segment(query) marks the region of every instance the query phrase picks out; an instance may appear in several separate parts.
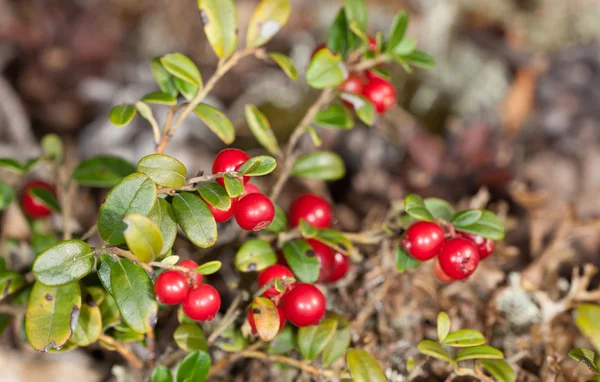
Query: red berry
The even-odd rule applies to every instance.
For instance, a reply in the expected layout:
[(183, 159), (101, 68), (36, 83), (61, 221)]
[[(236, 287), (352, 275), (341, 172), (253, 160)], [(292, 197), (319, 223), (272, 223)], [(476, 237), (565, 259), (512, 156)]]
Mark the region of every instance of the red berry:
[(360, 75), (352, 73), (337, 87), (342, 92), (358, 94), (361, 94), (364, 86), (363, 81)]
[(407, 230), (402, 240), (402, 246), (407, 253), (414, 258), (421, 261), (425, 261), (435, 257), (444, 241), (444, 233), (440, 226), (432, 222), (421, 221), (411, 225)]
[(488, 257), (493, 253), (495, 244), (493, 240), (482, 237), (482, 236), (464, 232), (457, 232), (458, 235), (473, 242), (478, 250), (480, 260), (483, 260)]
[(318, 282), (323, 282), (328, 281), (332, 274), (335, 263), (334, 250), (319, 241), (312, 239), (307, 240), (308, 244), (312, 247), (317, 258), (319, 262), (319, 271)]
[[(293, 273), (287, 266), (281, 265), (273, 265), (260, 272), (257, 278), (257, 282), (260, 289), (261, 288), (270, 282), (278, 278), (282, 280), (285, 278), (289, 278), (296, 279)], [(272, 299), (281, 295), (285, 294), (285, 291), (279, 292), (273, 285), (263, 293), (263, 296)], [(286, 290), (291, 290), (295, 284), (295, 280), (287, 284)]]
[(479, 256), (476, 246), (470, 241), (463, 238), (454, 238), (445, 241), (440, 250), (438, 256), (440, 266), (444, 273), (453, 279), (458, 280), (464, 279), (471, 275), (477, 268), (479, 261)]
[(158, 301), (164, 304), (178, 304), (182, 302), (188, 294), (189, 290), (188, 284), (185, 276), (178, 272), (169, 270), (160, 274), (157, 278), (154, 287), (156, 296)]
[(273, 220), (275, 213), (274, 205), (268, 197), (259, 193), (253, 193), (243, 197), (238, 200), (235, 210), (235, 220), (242, 229), (250, 231), (258, 231), (267, 227)]
[(334, 263), (333, 270), (327, 282), (333, 283), (343, 278), (347, 273), (350, 267), (350, 262), (349, 257), (339, 252), (335, 252), (334, 257)]
[(455, 281), (449, 276), (442, 270), (438, 259), (433, 260), (433, 267), (434, 275), (441, 281), (446, 282), (448, 282)]
[[(194, 270), (199, 267), (198, 263), (192, 260), (184, 260), (178, 264), (179, 266), (187, 268), (191, 270)], [(201, 274), (195, 273), (195, 284), (197, 285), (201, 284), (203, 279), (203, 275)]]
[(387, 79), (384, 77), (378, 72), (374, 70), (368, 70), (364, 72), (368, 81), (369, 82), (375, 79), (385, 79), (383, 80)]
[(261, 191), (257, 188), (259, 187), (249, 183), (244, 185), (245, 191), (245, 195), (253, 194), (254, 193), (259, 193), (260, 195)]
[(324, 199), (314, 194), (304, 194), (295, 200), (290, 207), (288, 219), (289, 221), (290, 227), (297, 227), (301, 218), (308, 223), (318, 228), (326, 228), (330, 226), (332, 217), (331, 216), (331, 208), (328, 202)]
[(195, 288), (191, 289), (181, 305), (185, 314), (192, 319), (198, 321), (208, 321), (212, 320), (220, 308), (221, 300), (219, 293), (215, 288), (207, 284), (200, 284)]
[[(277, 306), (279, 317), (279, 330), (281, 330), (285, 324), (286, 319), (283, 310), (280, 306)], [(250, 325), (252, 329), (252, 333), (255, 334), (256, 332), (256, 326), (255, 322), (254, 315), (251, 310), (249, 310), (247, 318)]]
[(368, 42), (369, 40), (368, 46), (369, 50), (373, 52), (376, 52), (377, 48), (377, 42), (375, 38), (373, 37), (368, 37)]
[(313, 285), (303, 283), (298, 285), (286, 295), (283, 300), (283, 307), (286, 318), (293, 324), (298, 327), (303, 327), (317, 324), (324, 316), (326, 308), (326, 301), (324, 296), (318, 288)]
[(21, 206), (24, 212), (29, 218), (33, 219), (37, 219), (49, 216), (52, 212), (49, 208), (40, 201), (34, 197), (30, 192), (31, 189), (36, 188), (44, 189), (52, 192), (56, 197), (56, 192), (53, 186), (45, 182), (37, 180), (39, 181), (33, 181), (27, 184), (24, 188), (21, 195)]
[[(213, 162), (212, 169), (213, 174), (224, 172), (228, 172), (235, 171), (245, 162), (250, 158), (244, 151), (237, 149), (229, 148), (223, 150), (217, 154)], [(216, 181), (224, 187), (224, 182), (223, 178), (218, 178)], [(251, 177), (244, 176), (243, 179), (244, 183), (247, 183)]]
[(234, 215), (236, 202), (237, 202), (237, 199), (231, 198), (231, 204), (229, 209), (225, 211), (217, 209), (217, 208), (213, 206), (205, 200), (205, 201), (217, 223), (222, 223), (227, 221)]
[(378, 113), (382, 113), (390, 109), (397, 101), (397, 97), (396, 90), (390, 82), (381, 78), (372, 78), (363, 89), (363, 95), (373, 103)]

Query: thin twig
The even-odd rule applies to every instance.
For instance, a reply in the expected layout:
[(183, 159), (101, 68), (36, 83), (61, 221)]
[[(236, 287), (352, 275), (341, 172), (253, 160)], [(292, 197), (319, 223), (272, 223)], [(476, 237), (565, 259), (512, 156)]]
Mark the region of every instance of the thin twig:
[(242, 175), (234, 171), (230, 172), (220, 172), (215, 174), (205, 175), (189, 178), (184, 186), (178, 188), (168, 187), (161, 187), (157, 189), (157, 193), (161, 194), (165, 194), (174, 195), (178, 191), (195, 191), (198, 183), (203, 182), (207, 182), (215, 180), (219, 178), (223, 178), (227, 174), (237, 177)]
[(82, 241), (86, 241), (88, 240), (97, 232), (98, 228), (97, 224), (95, 224), (87, 230), (81, 238)]
[(212, 344), (229, 325), (239, 316), (239, 312), (237, 311), (238, 307), (242, 300), (242, 295), (241, 293), (236, 296), (234, 300), (226, 312), (219, 324), (207, 339), (207, 344)]
[(122, 343), (105, 334), (99, 336), (99, 340), (104, 342), (115, 348), (129, 363), (133, 368), (138, 369), (143, 369), (143, 362), (126, 346)]

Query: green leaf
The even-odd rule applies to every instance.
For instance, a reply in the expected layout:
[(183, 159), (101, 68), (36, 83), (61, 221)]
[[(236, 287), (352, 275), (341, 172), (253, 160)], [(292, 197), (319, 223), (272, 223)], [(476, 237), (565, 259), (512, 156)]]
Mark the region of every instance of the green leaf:
[(163, 241), (161, 233), (157, 225), (153, 223), (151, 219), (145, 216), (138, 214), (129, 214), (123, 219), (127, 226), (124, 235), (127, 245), (133, 254), (142, 262), (148, 263), (159, 257), (163, 248)]
[(416, 39), (409, 37), (405, 37), (401, 42), (394, 47), (393, 53), (396, 59), (400, 58), (401, 62), (404, 61), (404, 57), (412, 53), (416, 49), (417, 43)]
[(0, 301), (9, 295), (15, 292), (25, 285), (25, 281), (23, 276), (17, 272), (4, 269), (0, 271)]
[(466, 348), (458, 352), (454, 360), (458, 362), (471, 359), (501, 359), (504, 357), (503, 353), (499, 350), (490, 346), (484, 346), (477, 346)]
[(286, 261), (297, 278), (301, 281), (307, 283), (314, 283), (317, 281), (319, 272), (319, 262), (312, 247), (306, 242), (302, 240), (293, 240), (284, 244), (283, 251)]
[(361, 95), (352, 93), (347, 93), (345, 92), (340, 94), (340, 98), (346, 102), (351, 104), (357, 115), (362, 122), (369, 126), (373, 125), (375, 118), (377, 114), (374, 105), (365, 97)]
[(336, 251), (340, 252), (344, 254), (350, 254), (354, 249), (352, 242), (339, 232), (333, 229), (325, 228), (327, 229), (319, 229), (315, 238), (317, 240), (323, 243), (332, 248)]
[(18, 161), (11, 158), (0, 158), (0, 167), (8, 170), (18, 174), (21, 174), (25, 172), (25, 167), (19, 162)]
[(347, 319), (337, 314), (337, 321), (338, 321), (335, 333), (331, 339), (322, 350), (322, 361), (325, 366), (330, 366), (338, 359), (345, 354), (351, 343), (351, 328)]
[(199, 274), (206, 275), (214, 274), (215, 273), (221, 268), (222, 264), (220, 261), (211, 261), (201, 265), (194, 270), (194, 272)]
[(165, 264), (174, 265), (178, 263), (180, 259), (180, 257), (175, 255), (169, 255), (161, 260), (161, 263)]
[(168, 367), (164, 366), (157, 366), (153, 371), (150, 382), (171, 382), (173, 381), (173, 377), (171, 372)]
[(53, 211), (60, 212), (61, 210), (60, 206), (56, 198), (55, 193), (47, 189), (38, 187), (33, 187), (28, 190), (28, 194), (30, 195), (39, 202)]
[(64, 146), (61, 138), (55, 134), (47, 134), (42, 137), (41, 142), (42, 148), (45, 156), (49, 158), (58, 164), (62, 163), (63, 158), (64, 154)]
[(281, 329), (277, 335), (272, 341), (267, 344), (267, 352), (270, 354), (283, 354), (288, 352), (294, 349), (296, 342), (296, 335), (294, 329), (289, 325)]
[(245, 108), (245, 117), (250, 130), (259, 143), (272, 155), (278, 155), (280, 151), (277, 139), (272, 130), (269, 122), (262, 112), (261, 113), (255, 105), (248, 104)]
[(242, 272), (257, 272), (277, 263), (277, 257), (274, 251), (271, 247), (269, 243), (261, 239), (252, 239), (244, 242), (237, 252), (234, 260), (234, 264), (237, 269)]
[(119, 127), (127, 125), (135, 116), (137, 112), (135, 106), (128, 104), (124, 104), (122, 105), (118, 105), (112, 108), (109, 115), (109, 119), (114, 125)]
[(214, 218), (209, 208), (203, 200), (198, 196), (191, 193), (183, 192), (174, 197), (172, 204), (176, 220), (188, 238), (196, 245), (201, 248), (206, 248), (211, 246), (216, 242), (217, 236), (217, 226)]
[(156, 323), (158, 307), (153, 292), (153, 285), (148, 275), (143, 268), (124, 259), (123, 259), (113, 265), (110, 276), (111, 288), (117, 306), (125, 323), (135, 332), (143, 334), (152, 331)]
[(322, 144), (322, 140), (317, 132), (313, 126), (307, 126), (306, 129), (308, 132), (314, 145), (319, 148)]
[(345, 58), (357, 40), (349, 28), (344, 7), (338, 13), (328, 32), (327, 48), (334, 52), (338, 52)]
[(101, 255), (99, 258), (99, 264), (97, 274), (102, 284), (107, 291), (111, 294), (113, 293), (111, 285), (110, 278), (112, 268), (117, 261), (112, 257), (108, 255)]
[(108, 155), (99, 155), (84, 160), (76, 167), (71, 176), (77, 182), (82, 185), (92, 187), (112, 187), (125, 177), (135, 172), (135, 166), (128, 161), (119, 157)]
[(252, 302), (249, 314), (253, 316), (257, 334), (262, 341), (268, 342), (274, 339), (279, 331), (280, 323), (279, 313), (277, 307), (270, 299), (263, 297), (255, 297)]
[(434, 219), (431, 213), (426, 207), (421, 197), (415, 194), (410, 194), (405, 197), (404, 204), (405, 212), (416, 220), (433, 221)]
[(468, 347), (481, 345), (485, 343), (485, 339), (483, 335), (478, 331), (473, 329), (462, 329), (448, 334), (444, 341), (442, 341), (443, 344), (455, 347)]
[(451, 222), (456, 225), (461, 226), (467, 226), (472, 224), (478, 221), (482, 216), (482, 210), (465, 210), (457, 213), (451, 218)]
[(329, 314), (317, 325), (308, 326), (299, 328), (297, 337), (298, 349), (302, 356), (308, 360), (314, 360), (323, 350), (332, 339), (336, 332), (338, 321), (336, 314)]
[(347, 363), (351, 373), (353, 382), (388, 382), (381, 367), (375, 359), (365, 351), (361, 349), (349, 349), (346, 356)]
[(403, 39), (408, 25), (409, 19), (408, 15), (405, 11), (401, 11), (397, 13), (397, 14), (391, 26), (386, 46), (386, 51), (389, 53), (393, 52), (397, 45), (399, 45)]
[(102, 317), (97, 301), (88, 293), (81, 306), (81, 310), (72, 336), (69, 341), (70, 342), (79, 346), (87, 346), (97, 341), (102, 333)]
[(100, 308), (102, 319), (103, 328), (110, 327), (121, 321), (121, 316), (115, 301), (111, 294), (106, 294), (104, 300), (100, 304)]
[(151, 62), (151, 68), (155, 79), (159, 87), (163, 92), (175, 97), (177, 96), (178, 91), (175, 85), (173, 76), (164, 68), (161, 62), (160, 57), (154, 57)]
[(15, 192), (13, 188), (7, 184), (1, 181), (0, 182), (0, 210), (3, 210), (7, 208), (12, 202), (14, 200)]
[(205, 32), (210, 43), (215, 53), (219, 58), (224, 59), (228, 58), (234, 51), (237, 45), (237, 28), (238, 28), (235, 4), (232, 0), (198, 0), (198, 6), (200, 10)]
[(337, 180), (343, 178), (345, 175), (345, 166), (341, 157), (336, 153), (329, 151), (316, 151), (303, 155), (297, 159), (292, 168), (292, 175), (304, 178), (324, 180)]
[(157, 198), (154, 206), (148, 216), (153, 223), (159, 228), (162, 238), (162, 248), (158, 257), (159, 258), (166, 255), (172, 247), (175, 241), (177, 234), (177, 225), (172, 207), (165, 199)]
[(274, 203), (275, 210), (275, 214), (274, 218), (272, 222), (265, 230), (272, 232), (277, 233), (283, 232), (288, 230), (287, 217), (285, 211), (281, 207)]
[(515, 382), (515, 375), (513, 370), (508, 363), (502, 360), (487, 360), (483, 359), (476, 362), (484, 367), (498, 382)]
[(192, 352), (197, 350), (208, 351), (208, 346), (205, 335), (201, 328), (196, 324), (181, 324), (176, 329), (173, 336), (176, 343), (180, 348), (187, 352)]
[(345, 0), (343, 1), (345, 13), (349, 24), (352, 24), (354, 21), (361, 32), (365, 33), (367, 25), (368, 19), (368, 10), (364, 0)]
[(86, 288), (86, 298), (84, 299), (84, 303), (88, 303), (89, 304), (94, 305), (93, 303), (98, 306), (103, 302), (106, 295), (106, 292), (102, 287), (98, 286), (90, 286)]
[(235, 129), (232, 123), (221, 110), (207, 104), (201, 103), (194, 108), (194, 114), (200, 118), (208, 127), (214, 133), (226, 144), (230, 144), (234, 142), (235, 138)]
[(169, 93), (160, 91), (162, 92), (154, 92), (144, 95), (141, 99), (142, 102), (157, 104), (170, 105), (174, 105), (178, 102), (175, 96)]
[(242, 195), (245, 191), (244, 185), (242, 181), (236, 176), (227, 173), (223, 177), (225, 188), (228, 194), (232, 198), (236, 198)]
[(437, 320), (437, 326), (438, 340), (442, 342), (445, 340), (449, 333), (450, 329), (450, 320), (448, 314), (444, 312), (440, 312), (438, 315)]
[(299, 222), (299, 227), (303, 238), (315, 238), (318, 233), (318, 229), (315, 227), (311, 225), (302, 218), (301, 218)]
[(142, 173), (133, 173), (120, 181), (108, 194), (103, 204), (101, 205), (98, 216), (98, 231), (101, 237), (109, 244), (116, 245), (122, 244), (126, 241), (123, 235), (127, 225), (122, 221), (127, 214), (136, 213), (146, 216), (150, 213), (155, 203), (156, 197), (156, 188), (152, 180)]
[(46, 352), (52, 349), (60, 349), (71, 337), (77, 321), (81, 307), (81, 292), (78, 283), (73, 283), (57, 287), (46, 286), (36, 281), (31, 292), (25, 318), (25, 327), (28, 341), (35, 350)]
[(79, 240), (67, 240), (59, 243), (46, 250), (36, 258), (32, 269), (38, 281), (49, 286), (56, 286), (68, 284), (76, 281), (84, 277), (90, 272), (94, 265), (94, 256), (92, 250), (88, 244)]
[(354, 126), (354, 122), (351, 114), (349, 110), (345, 107), (339, 104), (331, 104), (328, 108), (319, 111), (316, 115), (314, 121), (319, 125), (326, 127), (345, 129), (350, 129)]
[(600, 327), (597, 322), (600, 322), (600, 306), (593, 304), (581, 304), (573, 313), (575, 323), (584, 336), (591, 342), (598, 352), (600, 352)]
[(58, 240), (56, 238), (53, 234), (43, 234), (34, 232), (32, 236), (32, 248), (36, 257), (43, 252), (54, 245), (57, 244)]
[(195, 86), (202, 87), (202, 80), (200, 72), (194, 62), (186, 56), (180, 53), (171, 53), (173, 54), (168, 54), (160, 58), (161, 63), (166, 71), (177, 78)]
[(422, 340), (418, 345), (418, 349), (422, 354), (451, 363), (454, 362), (449, 352), (437, 342), (430, 340)]
[(178, 368), (176, 379), (177, 382), (203, 382), (206, 380), (211, 364), (210, 356), (204, 351), (198, 350), (191, 353), (183, 359)]
[(249, 47), (258, 47), (263, 45), (271, 39), (286, 23), (291, 11), (291, 7), (288, 0), (262, 0), (260, 4), (258, 5), (249, 22), (246, 45)]
[(453, 208), (449, 203), (442, 199), (436, 198), (424, 198), (424, 204), (428, 211), (432, 214), (434, 218), (440, 218), (445, 220), (450, 221), (455, 212)]
[[(153, 114), (153, 112), (149, 105), (143, 102), (139, 101), (135, 103), (135, 106), (138, 112), (143, 118), (147, 120), (155, 132), (155, 134), (157, 134), (156, 132), (160, 129), (156, 120)], [(158, 137), (155, 136), (155, 140), (158, 141)]]
[(596, 354), (591, 350), (583, 348), (574, 348), (569, 351), (568, 355), (572, 358), (576, 360), (585, 364), (589, 369), (598, 374), (600, 374), (600, 371), (596, 363)]
[(173, 157), (162, 154), (152, 154), (144, 157), (138, 162), (137, 171), (145, 174), (157, 184), (166, 187), (178, 188), (184, 186), (186, 183), (187, 170), (183, 163)]
[(415, 66), (426, 68), (433, 68), (436, 64), (434, 58), (430, 55), (420, 50), (414, 50), (413, 52), (403, 57), (404, 60), (411, 64)]
[(456, 219), (456, 216), (461, 214), (463, 211), (454, 216), (452, 220), (454, 227), (458, 230), (478, 235), (494, 240), (502, 240), (504, 237), (504, 226), (498, 217), (492, 212), (487, 210), (483, 210), (478, 220), (469, 224), (465, 224), (464, 219)]
[(237, 171), (238, 172), (246, 176), (259, 176), (266, 175), (272, 172), (276, 167), (276, 163), (275, 159), (269, 156), (257, 156), (249, 159), (240, 166)]
[(216, 183), (199, 183), (196, 187), (203, 200), (215, 208), (219, 210), (226, 211), (230, 209), (232, 202), (225, 189), (220, 184)]
[(177, 90), (186, 100), (191, 101), (195, 97), (199, 90), (199, 87), (174, 76), (173, 79), (174, 83)]
[(396, 267), (399, 272), (402, 273), (409, 269), (416, 269), (421, 263), (420, 261), (407, 254), (402, 247), (398, 246), (396, 250), (396, 254), (395, 259)]
[(311, 60), (306, 73), (306, 79), (309, 85), (317, 89), (321, 89), (338, 86), (347, 77), (348, 73), (342, 59), (341, 55), (334, 53), (327, 49), (320, 49)]
[(276, 62), (283, 71), (290, 79), (295, 80), (297, 79), (297, 69), (290, 58), (284, 54), (278, 53), (272, 52), (274, 53), (268, 53), (268, 55), (272, 60)]
[(229, 352), (237, 352), (242, 350), (247, 347), (248, 342), (246, 338), (242, 335), (240, 328), (236, 328), (235, 324), (231, 324), (224, 330), (218, 338), (214, 341), (214, 345), (224, 351)]

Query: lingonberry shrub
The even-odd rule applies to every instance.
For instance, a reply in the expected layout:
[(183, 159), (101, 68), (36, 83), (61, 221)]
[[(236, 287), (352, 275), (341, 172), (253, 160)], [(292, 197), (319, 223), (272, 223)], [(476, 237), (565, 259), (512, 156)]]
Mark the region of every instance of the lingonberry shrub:
[[(408, 15), (399, 11), (387, 33), (367, 37), (367, 10), (364, 0), (346, 0), (332, 23), (325, 45), (314, 52), (303, 76), (309, 86), (321, 92), (282, 148), (267, 119), (256, 105), (246, 105), (245, 118), (249, 129), (264, 152), (255, 156), (236, 148), (227, 148), (216, 154), (211, 169), (190, 177), (185, 164), (165, 152), (169, 141), (192, 113), (226, 145), (235, 143), (235, 126), (221, 110), (204, 102), (223, 76), (244, 58), (253, 57), (279, 66), (292, 81), (300, 77), (293, 61), (284, 54), (266, 51), (265, 44), (284, 26), (292, 11), (289, 0), (262, 0), (250, 20), (244, 48), (238, 49), (238, 26), (234, 0), (199, 0), (199, 18), (220, 64), (208, 80), (189, 57), (175, 52), (151, 59), (150, 67), (159, 89), (129, 103), (115, 106), (108, 117), (113, 124), (124, 128), (137, 114), (147, 121), (154, 137), (155, 151), (141, 158), (135, 165), (117, 156), (101, 155), (82, 160), (67, 179), (55, 175), (66, 170), (61, 140), (53, 134), (42, 138), (43, 155), (24, 163), (8, 158), (0, 158), (1, 169), (17, 175), (11, 184), (0, 182), (0, 209), (6, 208), (15, 198), (15, 188), (21, 188), (20, 206), (32, 230), (32, 249), (37, 256), (28, 274), (0, 267), (1, 300), (26, 305), (25, 332), (28, 343), (37, 351), (63, 351), (95, 344), (120, 353), (141, 380), (174, 381), (170, 367), (175, 364), (176, 380), (202, 382), (212, 373), (220, 373), (233, 359), (221, 353), (235, 351), (237, 357), (269, 358), (276, 353), (277, 361), (313, 374), (378, 382), (386, 379), (376, 361), (362, 349), (349, 349), (354, 338), (348, 318), (327, 309), (327, 297), (334, 293), (328, 284), (345, 282), (354, 261), (364, 259), (356, 245), (385, 243), (396, 251), (396, 266), (401, 272), (418, 267), (420, 261), (435, 258), (436, 272), (460, 280), (474, 271), (478, 260), (490, 255), (493, 240), (502, 240), (503, 226), (493, 213), (484, 209), (455, 212), (447, 202), (407, 195), (403, 214), (391, 209), (389, 223), (366, 232), (346, 234), (337, 230), (333, 207), (326, 195), (304, 194), (293, 200), (287, 212), (276, 203), (289, 177), (326, 181), (340, 180), (346, 174), (343, 159), (332, 151), (302, 149), (298, 141), (306, 136), (320, 147), (319, 128), (350, 129), (358, 122), (370, 126), (377, 122), (377, 115), (395, 107), (398, 97), (389, 77), (388, 66), (397, 63), (410, 72), (415, 66), (432, 67), (434, 59), (417, 48), (413, 38), (406, 36)], [(71, 222), (76, 186), (107, 189), (94, 226), (76, 231)], [(170, 326), (177, 319), (179, 323), (172, 338), (185, 355), (155, 347), (155, 330)], [(256, 279), (258, 283), (218, 282), (214, 275), (225, 261), (228, 277), (233, 273), (229, 261), (247, 279)], [(57, 186), (31, 181), (30, 173), (45, 161)], [(206, 261), (205, 254), (221, 239), (224, 247), (237, 247), (233, 260), (227, 250), (210, 253), (216, 260)], [(248, 182), (252, 177), (271, 175), (262, 191)], [(62, 216), (63, 225), (35, 221), (53, 214)], [(344, 353), (348, 364), (345, 370), (329, 369)], [(320, 355), (322, 366), (315, 367), (292, 358), (299, 356), (312, 362)], [(211, 368), (213, 352), (219, 352), (219, 366)], [(279, 252), (286, 265), (277, 265)]]

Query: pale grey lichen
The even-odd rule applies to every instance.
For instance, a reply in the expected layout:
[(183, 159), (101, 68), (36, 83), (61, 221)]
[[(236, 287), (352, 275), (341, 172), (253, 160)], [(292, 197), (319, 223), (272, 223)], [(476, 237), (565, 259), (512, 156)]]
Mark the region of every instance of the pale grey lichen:
[(495, 303), (497, 311), (505, 318), (516, 328), (527, 328), (542, 321), (542, 314), (540, 308), (533, 302), (533, 296), (520, 288), (520, 274), (512, 272), (509, 276), (509, 287), (505, 288), (496, 298)]

